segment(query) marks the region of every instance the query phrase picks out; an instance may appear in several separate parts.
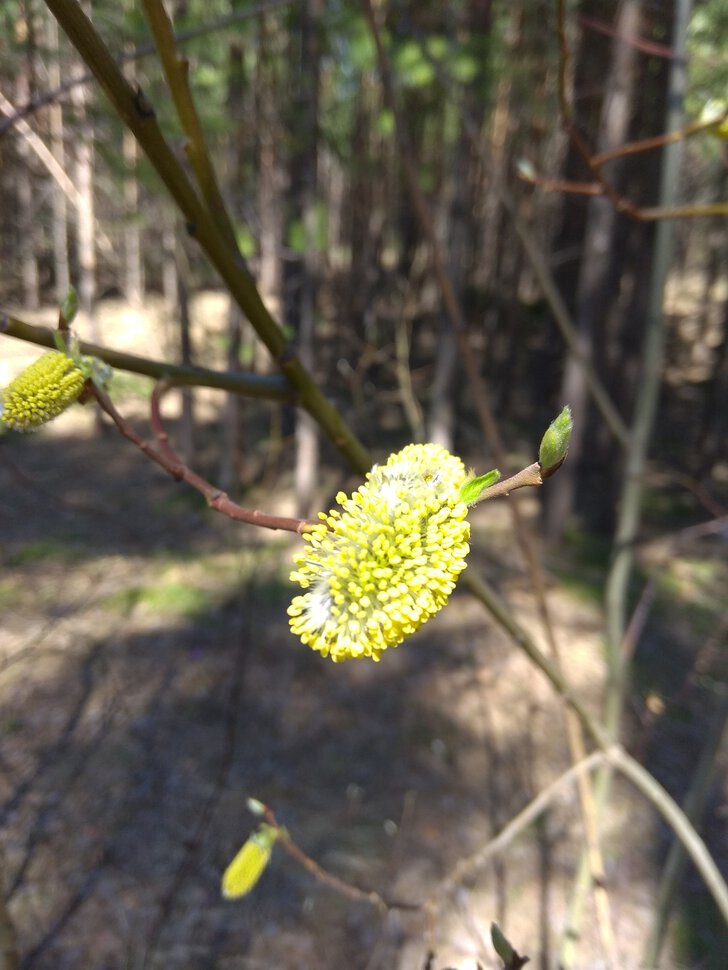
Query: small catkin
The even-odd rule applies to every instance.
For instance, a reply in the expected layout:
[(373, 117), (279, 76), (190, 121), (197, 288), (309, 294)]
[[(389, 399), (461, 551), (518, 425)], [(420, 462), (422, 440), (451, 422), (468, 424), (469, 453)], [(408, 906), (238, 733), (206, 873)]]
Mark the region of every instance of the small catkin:
[(86, 377), (75, 361), (64, 353), (52, 350), (47, 352), (18, 375), (0, 395), (0, 423), (13, 430), (24, 432), (33, 431), (58, 416), (77, 400), (83, 389)]

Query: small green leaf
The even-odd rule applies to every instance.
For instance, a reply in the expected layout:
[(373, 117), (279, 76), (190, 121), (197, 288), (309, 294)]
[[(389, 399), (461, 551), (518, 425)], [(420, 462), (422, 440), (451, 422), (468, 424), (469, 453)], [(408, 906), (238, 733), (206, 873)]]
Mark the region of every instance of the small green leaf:
[(77, 314), (78, 308), (78, 297), (75, 289), (71, 286), (60, 308), (60, 314), (66, 326), (70, 325)]
[(491, 939), (495, 950), (498, 955), (507, 967), (513, 959), (515, 951), (510, 943), (504, 935), (497, 924), (494, 921), (491, 925)]
[(493, 469), (487, 473), (471, 480), (465, 483), (462, 487), (460, 493), (460, 501), (469, 506), (473, 505), (479, 498), (482, 492), (494, 484), (500, 479), (501, 475), (497, 469)]
[(552, 422), (542, 438), (539, 450), (539, 464), (544, 478), (556, 471), (564, 461), (567, 453), (573, 424), (570, 407), (565, 406), (557, 418)]
[(491, 939), (496, 952), (503, 962), (503, 970), (521, 970), (526, 964), (530, 962), (530, 958), (526, 956), (520, 956), (510, 943), (506, 938), (496, 923), (491, 923)]

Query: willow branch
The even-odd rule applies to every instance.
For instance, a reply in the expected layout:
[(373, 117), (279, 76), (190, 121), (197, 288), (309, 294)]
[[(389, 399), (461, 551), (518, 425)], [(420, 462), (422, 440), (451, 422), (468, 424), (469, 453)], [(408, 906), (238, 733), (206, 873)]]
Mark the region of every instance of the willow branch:
[(393, 909), (417, 912), (422, 909), (422, 904), (388, 899), (375, 891), (367, 891), (346, 882), (323, 868), (297, 845), (286, 828), (280, 824), (271, 808), (263, 804), (263, 816), (269, 825), (273, 826), (278, 832), (278, 844), (319, 882), (328, 886), (340, 894), (354, 901), (368, 903), (384, 913)]
[(728, 924), (728, 887), (708, 849), (687, 816), (655, 778), (633, 758), (619, 747), (613, 747), (606, 752), (607, 761), (630, 781), (659, 812), (676, 835), (695, 865), (712, 896), (727, 926)]
[(446, 878), (438, 886), (437, 895), (450, 893), (459, 885), (480, 869), (495, 856), (508, 847), (519, 834), (536, 820), (561, 793), (563, 789), (583, 775), (594, 770), (605, 762), (607, 754), (601, 750), (593, 753), (581, 761), (573, 765), (558, 778), (538, 793), (529, 804), (510, 820), (498, 834), (471, 856), (458, 861)]
[(299, 397), (300, 404), (310, 413), (335, 446), (354, 468), (364, 473), (372, 466), (366, 450), (333, 406), (322, 394), (309, 373), (303, 366), (280, 326), (265, 306), (253, 280), (229, 245), (223, 232), (195, 191), (158, 125), (154, 111), (142, 92), (133, 88), (124, 77), (118, 65), (77, 2), (73, 0), (46, 0), (46, 4), (93, 73), (122, 120), (134, 135), (186, 219), (188, 231), (199, 243), (227, 286), (235, 302), (248, 319)]
[[(206, 387), (233, 392), (248, 397), (281, 401), (294, 401), (294, 395), (287, 381), (279, 375), (259, 375), (242, 372), (221, 372), (190, 365), (178, 365), (130, 354), (82, 340), (78, 344), (82, 353), (102, 360), (114, 369), (138, 374), (158, 380), (166, 379), (177, 385)], [(44, 326), (34, 325), (0, 312), (0, 333), (40, 346), (56, 349), (54, 335), (57, 331)]]
[(231, 248), (242, 262), (233, 225), (223, 198), (207, 147), (201, 122), (189, 85), (189, 62), (178, 54), (172, 22), (161, 0), (142, 0), (146, 15), (181, 125), (188, 139), (185, 149), (195, 175), (199, 188), (210, 212)]
[(229, 496), (193, 471), (178, 457), (169, 444), (168, 438), (162, 422), (159, 404), (163, 390), (161, 385), (156, 386), (151, 399), (151, 421), (158, 443), (156, 447), (140, 437), (118, 411), (107, 394), (90, 381), (87, 392), (111, 418), (120, 433), (176, 480), (185, 482), (203, 495), (209, 507), (231, 519), (274, 530), (283, 530), (300, 534), (310, 530), (313, 524), (297, 518), (282, 517), (243, 507), (232, 501)]

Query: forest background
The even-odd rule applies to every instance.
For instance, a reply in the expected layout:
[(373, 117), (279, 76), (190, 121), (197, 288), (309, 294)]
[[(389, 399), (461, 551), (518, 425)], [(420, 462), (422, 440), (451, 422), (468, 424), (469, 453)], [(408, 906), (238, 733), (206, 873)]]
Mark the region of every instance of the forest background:
[[(474, 509), (469, 579), (438, 618), (379, 663), (328, 664), (287, 631), (290, 556), (300, 539), (217, 517), (195, 490), (171, 480), (91, 405), (75, 409), (35, 436), (0, 435), (0, 819), (5, 904), (0, 913), (1, 967), (392, 968), (503, 966), (487, 936), (493, 919), (538, 967), (725, 967), (728, 853), (726, 766), (726, 504), (728, 500), (728, 155), (725, 148), (727, 11), (723, 2), (387, 2), (189, 0), (166, 4), (177, 41), (170, 40), (160, 2), (5, 1), (0, 12), (0, 387), (40, 354), (72, 284), (79, 293), (76, 333), (115, 367), (109, 395), (135, 433), (153, 442), (148, 410), (155, 377), (176, 382), (163, 407), (177, 457), (243, 504), (280, 515), (313, 516), (372, 464), (409, 441), (438, 441), (481, 473), (497, 465), (506, 476), (535, 460), (542, 432), (564, 403), (573, 408), (574, 434), (565, 466), (542, 486)], [(346, 883), (337, 887), (278, 851), (253, 895), (234, 903), (220, 899), (220, 874), (257, 821), (245, 809), (251, 795), (269, 805), (307, 855)], [(623, 750), (662, 784), (700, 830), (714, 869), (686, 866), (660, 796), (625, 782)], [(525, 829), (490, 840), (572, 764), (619, 741), (616, 778), (583, 773), (578, 790), (563, 783)], [(97, 51), (102, 40), (120, 66), (118, 79)], [(78, 10), (91, 15), (92, 34), (79, 28)]]

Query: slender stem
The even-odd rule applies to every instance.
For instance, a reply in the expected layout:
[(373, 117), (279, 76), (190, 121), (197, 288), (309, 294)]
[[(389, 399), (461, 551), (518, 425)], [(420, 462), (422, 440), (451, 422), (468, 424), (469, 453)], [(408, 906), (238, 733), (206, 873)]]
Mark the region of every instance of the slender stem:
[(520, 833), (535, 821), (562, 792), (564, 788), (585, 774), (594, 770), (605, 762), (607, 754), (600, 750), (573, 765), (558, 778), (539, 792), (529, 804), (510, 820), (496, 836), (475, 852), (472, 856), (459, 860), (437, 889), (437, 896), (448, 894), (513, 842)]
[(541, 473), (541, 467), (537, 461), (507, 479), (498, 481), (485, 490), (473, 504), (473, 508), (482, 502), (503, 496), (507, 496), (511, 492), (520, 488), (539, 486), (543, 484)]
[[(728, 688), (724, 688), (712, 717), (707, 738), (683, 805), (683, 810), (692, 823), (698, 825), (715, 776), (716, 760), (722, 741), (726, 738), (728, 721)], [(675, 841), (670, 848), (659, 885), (650, 935), (645, 950), (643, 962), (645, 968), (651, 968), (657, 965), (667, 929), (674, 896), (683, 874), (685, 862), (685, 852), (681, 842)]]
[(538, 668), (543, 672), (562, 699), (577, 715), (586, 733), (599, 748), (605, 749), (609, 744), (607, 734), (597, 720), (587, 709), (568, 683), (558, 666), (542, 652), (528, 632), (521, 627), (506, 604), (486, 581), (474, 571), (466, 570), (461, 581), (486, 607), (491, 614)]
[(697, 868), (712, 896), (727, 926), (728, 924), (728, 887), (708, 849), (683, 811), (654, 777), (633, 758), (619, 747), (612, 747), (606, 753), (607, 761), (622, 774), (652, 803), (675, 833)]
[(287, 829), (280, 824), (271, 808), (264, 804), (263, 815), (268, 823), (278, 830), (278, 844), (317, 880), (350, 899), (360, 902), (365, 902), (384, 912), (394, 909), (417, 912), (421, 911), (423, 907), (421, 903), (393, 900), (384, 897), (375, 891), (367, 891), (348, 883), (324, 869), (312, 858), (303, 851), (293, 839)]

